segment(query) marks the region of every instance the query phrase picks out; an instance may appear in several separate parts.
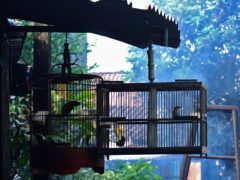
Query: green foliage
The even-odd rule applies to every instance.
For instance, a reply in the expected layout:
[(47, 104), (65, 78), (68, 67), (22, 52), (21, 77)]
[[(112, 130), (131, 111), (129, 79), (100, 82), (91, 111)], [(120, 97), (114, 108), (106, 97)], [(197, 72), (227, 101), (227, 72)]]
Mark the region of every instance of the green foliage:
[(212, 122), (208, 124), (208, 143), (209, 145), (208, 150), (208, 154), (211, 155), (221, 155), (234, 156), (233, 135), (233, 126), (231, 118), (231, 112), (225, 113), (227, 112), (214, 112), (214, 111), (208, 113), (209, 121), (211, 121)]
[[(85, 33), (70, 33), (69, 35), (68, 33), (67, 42), (69, 43), (69, 47), (70, 53), (75, 53), (76, 55), (77, 56), (72, 56), (72, 60), (75, 60), (77, 57), (79, 61), (76, 63), (81, 66), (83, 72), (86, 72), (88, 69), (86, 65), (87, 61), (87, 56), (86, 56), (89, 51), (88, 48), (87, 37)], [(63, 56), (59, 56), (58, 54), (63, 52), (64, 48), (64, 44), (66, 40), (66, 34), (62, 33), (52, 33), (52, 58), (52, 64), (61, 63), (63, 63)], [(78, 71), (77, 73), (80, 73), (78, 68), (74, 67), (73, 72)]]
[(159, 175), (154, 173), (154, 171), (158, 168), (151, 166), (151, 161), (144, 161), (143, 159), (139, 159), (137, 162), (132, 165), (129, 164), (131, 163), (126, 163), (123, 167), (120, 172), (120, 179), (127, 180), (135, 179), (136, 180), (159, 180), (163, 179)]
[(20, 58), (20, 62), (25, 64), (32, 65), (33, 65), (33, 33), (28, 33), (24, 42), (23, 47), (22, 53)]
[[(202, 1), (185, 0), (181, 1), (177, 0), (170, 1), (162, 0), (153, 0), (154, 4), (165, 13), (174, 17), (177, 19), (181, 33), (181, 46), (177, 49), (161, 47), (154, 47), (155, 52), (156, 74), (156, 81), (170, 81), (176, 79), (194, 78), (204, 81), (208, 87), (208, 102), (212, 104), (223, 104), (240, 105), (240, 47), (240, 42), (239, 38), (240, 30), (240, 21), (239, 16), (240, 2), (236, 0), (226, 1), (228, 0)], [(147, 60), (146, 51), (135, 48), (130, 48), (128, 61), (133, 64), (132, 73), (132, 81), (142, 82), (147, 81)]]
[(127, 163), (120, 165), (122, 166), (118, 166), (113, 170), (106, 170), (104, 174), (100, 174), (96, 173), (91, 169), (89, 169), (83, 168), (79, 170), (79, 172), (74, 175), (70, 175), (64, 176), (53, 175), (50, 180), (55, 180), (59, 179), (68, 180), (76, 179), (81, 180), (134, 180), (162, 180), (161, 176), (156, 173), (155, 171), (157, 168), (153, 166), (152, 166), (150, 161), (146, 161), (143, 159), (139, 159), (137, 162), (131, 165), (131, 164), (127, 162)]
[(30, 110), (29, 107), (29, 97), (12, 97), (10, 100), (10, 104), (9, 108), (10, 114), (10, 152), (12, 160), (11, 169), (11, 173), (10, 175), (12, 178), (18, 176), (22, 177), (23, 179), (27, 179), (28, 175), (29, 170), (30, 172), (29, 161), (29, 142), (30, 138), (29, 129), (29, 118), (28, 120)]
[[(77, 100), (81, 103), (82, 103), (81, 106), (86, 108), (91, 109), (96, 108), (96, 105), (94, 101), (92, 100), (95, 99), (96, 94), (91, 90), (87, 89), (83, 90), (82, 90), (75, 95), (74, 93), (73, 95), (73, 99), (75, 96)], [(71, 98), (71, 95), (70, 96)]]
[[(76, 139), (79, 134), (81, 134), (81, 139), (82, 137), (85, 143), (84, 145), (88, 146), (89, 142), (92, 137), (96, 137), (96, 122), (86, 116), (89, 115), (91, 116), (91, 111), (95, 111), (96, 107), (96, 105), (94, 101), (96, 94), (96, 93), (91, 90), (88, 89), (88, 87), (84, 87), (87, 85), (82, 85), (83, 89), (79, 89), (79, 91), (74, 90), (70, 90), (72, 89), (71, 85), (65, 84), (58, 84), (55, 90), (51, 90), (51, 96), (53, 113), (59, 115), (61, 114), (62, 105), (60, 104), (65, 103), (66, 103), (66, 98), (67, 96), (67, 101), (78, 101), (80, 104), (80, 110), (79, 107), (74, 107), (73, 111), (74, 113), (80, 116), (73, 116), (69, 122), (68, 126), (71, 126), (76, 127), (69, 131), (63, 131), (58, 128), (56, 128), (49, 134), (45, 137), (50, 141), (61, 142), (65, 142), (67, 138), (70, 142), (71, 142), (73, 147), (78, 147)], [(63, 124), (64, 127), (67, 124)], [(68, 89), (68, 91), (65, 90)], [(81, 116), (83, 117), (78, 117)]]
[[(69, 48), (71, 53), (76, 53), (76, 57), (80, 60), (76, 63), (81, 66), (83, 72), (87, 72), (88, 70), (97, 66), (95, 63), (93, 66), (89, 67), (86, 66), (87, 60), (87, 54), (90, 50), (88, 48), (87, 38), (86, 33), (70, 33), (68, 34), (68, 38)], [(52, 63), (53, 65), (57, 63), (63, 63), (63, 56), (58, 55), (58, 54), (63, 52), (64, 46), (64, 44), (66, 40), (66, 34), (64, 33), (51, 33), (51, 55)], [(23, 50), (21, 55), (20, 60), (23, 63), (32, 65), (33, 61), (33, 57), (34, 33), (28, 33), (24, 43)], [(73, 67), (73, 72), (75, 71), (79, 71), (79, 69), (75, 67)], [(71, 58), (74, 60), (77, 58), (73, 57)]]
[[(181, 43), (179, 48), (175, 49), (163, 47), (154, 47), (156, 68), (156, 81), (172, 81), (175, 79), (197, 79), (207, 84), (207, 98), (208, 104), (227, 105), (233, 105), (240, 106), (240, 40), (239, 36), (240, 32), (240, 2), (236, 0), (214, 0), (210, 1), (176, 0), (171, 1), (163, 0), (153, 0), (153, 2), (159, 9), (164, 11), (165, 14), (170, 15), (177, 19), (181, 33)], [(217, 112), (208, 114), (208, 145), (209, 153), (213, 155), (233, 155), (233, 134), (232, 123), (228, 115)], [(146, 50), (140, 50), (136, 48), (129, 48), (130, 54), (128, 60), (133, 65), (132, 70), (132, 81), (140, 82), (144, 82), (148, 81), (146, 76), (147, 74), (147, 61)], [(222, 138), (215, 138), (220, 136)]]

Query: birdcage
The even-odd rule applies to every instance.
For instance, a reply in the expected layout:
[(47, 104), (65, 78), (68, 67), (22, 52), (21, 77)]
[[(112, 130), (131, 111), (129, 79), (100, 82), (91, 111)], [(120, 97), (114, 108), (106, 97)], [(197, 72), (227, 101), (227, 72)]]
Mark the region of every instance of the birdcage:
[[(102, 82), (102, 78), (99, 76), (91, 74), (76, 74), (72, 73), (71, 66), (78, 65), (74, 63), (70, 63), (70, 54), (68, 50), (68, 44), (65, 43), (64, 56), (64, 63), (53, 66), (49, 75), (43, 75), (43, 78), (47, 79), (48, 84), (47, 89), (39, 89), (37, 86), (38, 91), (42, 91), (48, 94), (47, 99), (48, 104), (44, 111), (34, 110), (34, 107), (30, 118), (31, 130), (31, 160), (33, 171), (33, 173), (37, 171), (52, 173), (65, 174), (74, 173), (81, 167), (91, 167), (97, 170), (103, 171), (104, 165), (103, 156), (99, 156), (97, 152), (96, 133), (97, 108), (96, 103), (97, 96), (96, 85)], [(59, 67), (60, 67), (61, 73), (56, 73), (53, 71)], [(82, 71), (80, 67), (78, 71)]]
[(166, 154), (170, 153), (173, 154), (200, 153), (198, 154), (206, 153), (207, 141), (207, 128), (206, 105), (206, 89), (203, 83), (191, 80), (181, 80), (176, 82), (164, 83), (139, 83), (117, 84), (99, 84), (97, 87), (97, 127), (98, 147), (100, 152), (104, 154)]

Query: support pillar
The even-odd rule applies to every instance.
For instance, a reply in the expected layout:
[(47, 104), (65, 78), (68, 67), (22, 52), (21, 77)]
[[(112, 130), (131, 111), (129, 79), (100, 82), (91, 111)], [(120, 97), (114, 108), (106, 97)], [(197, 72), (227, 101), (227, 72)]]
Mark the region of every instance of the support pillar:
[(9, 84), (9, 50), (7, 41), (3, 33), (0, 32), (0, 84), (0, 134), (0, 179), (2, 180), (6, 180), (10, 179), (10, 149), (9, 130), (9, 95), (10, 91)]
[[(157, 89), (153, 87), (149, 89), (148, 108), (148, 121), (149, 119), (147, 130), (147, 141), (148, 147), (157, 147), (157, 124), (155, 120), (157, 117)], [(152, 44), (149, 45), (149, 50), (147, 51), (148, 57), (148, 78), (151, 84), (152, 83), (153, 83), (155, 79), (155, 69), (154, 56), (154, 52), (152, 46)]]
[(149, 48), (147, 52), (148, 56), (148, 78), (150, 82), (153, 82), (155, 79), (155, 69), (154, 56), (154, 52), (152, 46), (152, 44), (151, 44), (147, 47)]
[[(50, 94), (48, 86), (48, 80), (46, 75), (49, 74), (51, 65), (51, 37), (50, 33), (35, 33), (34, 36), (34, 53), (33, 74), (33, 84), (34, 88), (33, 95), (33, 110), (34, 112), (41, 111), (48, 111), (50, 105), (49, 100)], [(33, 174), (32, 177), (33, 180), (43, 179), (47, 180), (49, 175), (45, 173), (46, 174)], [(33, 172), (34, 166), (33, 168), (31, 163), (31, 169)], [(32, 159), (32, 153), (31, 155), (31, 161)]]
[(51, 37), (49, 33), (35, 33), (34, 36), (34, 58), (33, 69), (34, 67), (33, 74), (33, 78), (34, 87), (33, 98), (33, 110), (36, 111), (45, 111), (49, 110), (49, 104), (48, 100), (49, 95), (48, 88), (48, 82), (46, 76), (45, 77), (43, 76), (49, 74), (51, 65)]
[(152, 87), (149, 91), (148, 114), (148, 128), (147, 130), (148, 134), (147, 139), (148, 147), (157, 147), (158, 143), (157, 145), (157, 124), (156, 120), (157, 116), (157, 89)]

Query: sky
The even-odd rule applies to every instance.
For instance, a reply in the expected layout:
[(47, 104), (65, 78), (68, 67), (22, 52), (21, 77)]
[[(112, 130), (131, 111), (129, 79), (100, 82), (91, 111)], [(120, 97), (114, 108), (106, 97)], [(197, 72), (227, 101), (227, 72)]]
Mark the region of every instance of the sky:
[[(92, 71), (97, 72), (114, 72), (124, 70), (131, 70), (131, 64), (126, 62), (126, 58), (128, 55), (128, 47), (131, 47), (128, 44), (115, 40), (105, 37), (90, 33), (88, 33), (87, 36), (90, 47), (91, 52), (89, 53), (88, 54), (88, 66), (95, 64), (93, 63), (97, 63), (99, 67), (92, 70)], [(146, 8), (150, 4), (150, 0), (132, 0), (127, 2), (133, 2), (133, 7), (138, 8)]]
[(88, 54), (88, 66), (92, 65), (96, 62), (98, 64), (98, 68), (93, 69), (92, 71), (97, 72), (114, 72), (124, 70), (130, 70), (132, 65), (126, 62), (126, 58), (128, 54), (127, 48), (130, 46), (126, 44), (116, 40), (111, 39), (106, 37), (93, 34), (89, 33), (88, 36), (88, 42), (91, 47), (90, 48), (91, 52), (89, 53)]

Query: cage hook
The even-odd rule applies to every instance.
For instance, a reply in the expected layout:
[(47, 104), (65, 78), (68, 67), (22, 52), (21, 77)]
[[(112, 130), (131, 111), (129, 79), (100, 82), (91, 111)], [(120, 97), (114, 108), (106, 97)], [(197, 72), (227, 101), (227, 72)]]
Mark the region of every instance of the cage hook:
[(71, 74), (71, 67), (70, 58), (69, 45), (67, 41), (68, 39), (68, 35), (66, 32), (65, 36), (66, 40), (65, 38), (64, 48), (64, 51), (63, 56), (64, 62), (62, 66), (62, 74), (65, 74), (66, 72), (65, 70), (67, 69), (68, 74)]

